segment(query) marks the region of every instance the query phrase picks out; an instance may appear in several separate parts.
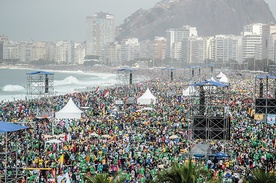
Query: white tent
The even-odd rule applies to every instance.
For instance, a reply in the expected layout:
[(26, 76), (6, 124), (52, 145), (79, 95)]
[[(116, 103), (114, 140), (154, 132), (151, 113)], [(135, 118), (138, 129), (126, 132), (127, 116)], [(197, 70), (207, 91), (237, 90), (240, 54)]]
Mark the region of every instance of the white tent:
[(55, 113), (55, 118), (60, 119), (64, 118), (65, 119), (80, 119), (81, 117), (81, 113), (84, 112), (80, 110), (75, 104), (71, 98), (70, 98), (67, 104), (59, 111)]
[(221, 71), (217, 76), (217, 78), (223, 78), (221, 77), (225, 76)]
[(156, 102), (156, 97), (152, 94), (148, 88), (147, 88), (146, 92), (140, 97), (137, 99), (137, 103), (141, 105), (148, 105), (152, 103), (153, 104), (157, 103)]
[(195, 87), (191, 86), (189, 86), (185, 91), (183, 88), (182, 95), (185, 96), (190, 96), (192, 94), (196, 94), (196, 90)]
[(225, 83), (229, 83), (229, 80), (225, 75), (221, 77), (219, 81), (220, 82)]
[(213, 76), (210, 80), (211, 81), (216, 81)]

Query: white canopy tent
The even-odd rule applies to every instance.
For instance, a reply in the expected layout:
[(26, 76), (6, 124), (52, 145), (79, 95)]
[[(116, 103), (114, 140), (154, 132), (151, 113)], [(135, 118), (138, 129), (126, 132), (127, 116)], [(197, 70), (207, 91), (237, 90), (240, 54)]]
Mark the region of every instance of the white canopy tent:
[(226, 75), (221, 72), (217, 75), (217, 78), (221, 78)]
[(229, 79), (224, 75), (220, 78), (219, 82), (225, 83), (229, 83)]
[(195, 87), (191, 86), (189, 86), (185, 91), (183, 88), (182, 95), (185, 96), (190, 96), (192, 94), (196, 94), (196, 90)]
[(145, 105), (154, 104), (156, 103), (156, 97), (152, 94), (148, 88), (147, 88), (146, 92), (140, 97), (137, 99), (137, 103), (141, 105)]
[(55, 113), (55, 118), (60, 119), (64, 118), (65, 119), (79, 119), (81, 118), (81, 114), (83, 111), (78, 108), (73, 101), (72, 98), (70, 98), (66, 105), (59, 111)]

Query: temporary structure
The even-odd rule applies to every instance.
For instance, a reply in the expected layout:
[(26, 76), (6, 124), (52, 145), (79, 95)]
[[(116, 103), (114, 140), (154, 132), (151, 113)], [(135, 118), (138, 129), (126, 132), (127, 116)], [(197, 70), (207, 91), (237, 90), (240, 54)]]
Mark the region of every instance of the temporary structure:
[(217, 76), (217, 78), (223, 78), (221, 77), (225, 76), (221, 71)]
[(156, 97), (152, 94), (148, 88), (147, 88), (146, 92), (140, 97), (137, 99), (137, 103), (141, 105), (145, 105), (154, 104), (156, 103)]
[(185, 90), (183, 88), (182, 95), (185, 96), (189, 96), (193, 94), (196, 94), (196, 89), (194, 88), (196, 87), (190, 86)]
[(229, 83), (229, 79), (224, 75), (220, 78), (219, 82), (225, 83)]
[(64, 118), (65, 119), (80, 119), (81, 117), (81, 113), (84, 111), (82, 111), (76, 106), (71, 98), (70, 98), (67, 104), (59, 111), (55, 113), (55, 118), (60, 119)]

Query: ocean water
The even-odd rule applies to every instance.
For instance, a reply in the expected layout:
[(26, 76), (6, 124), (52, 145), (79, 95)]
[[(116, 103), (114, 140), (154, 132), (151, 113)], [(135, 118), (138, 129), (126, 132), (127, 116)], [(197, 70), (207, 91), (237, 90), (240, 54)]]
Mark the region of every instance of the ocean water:
[[(63, 95), (68, 93), (72, 93), (78, 91), (83, 91), (98, 87), (98, 86), (105, 87), (111, 86), (117, 84), (116, 74), (106, 73), (98, 73), (78, 71), (60, 71), (42, 70), (45, 71), (54, 72), (54, 90), (56, 95)], [(12, 101), (16, 99), (25, 99), (27, 92), (26, 88), (27, 84), (27, 73), (32, 72), (39, 71), (32, 69), (26, 69), (0, 68), (0, 101)]]

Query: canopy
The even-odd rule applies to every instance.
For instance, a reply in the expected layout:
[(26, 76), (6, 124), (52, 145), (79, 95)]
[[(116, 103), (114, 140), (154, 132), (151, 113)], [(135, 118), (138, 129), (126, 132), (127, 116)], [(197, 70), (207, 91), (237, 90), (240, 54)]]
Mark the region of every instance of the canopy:
[(229, 79), (224, 75), (219, 79), (219, 82), (225, 83), (229, 83)]
[(217, 76), (217, 78), (220, 78), (224, 76), (224, 75), (221, 71)]
[(182, 95), (185, 96), (190, 96), (191, 94), (195, 94), (196, 92), (196, 91), (195, 87), (191, 86), (189, 86), (185, 91), (183, 88)]
[(148, 88), (147, 88), (146, 92), (140, 97), (137, 99), (137, 103), (141, 105), (148, 105), (152, 103), (153, 104), (157, 103), (156, 102), (156, 97), (152, 94)]
[(0, 121), (0, 133), (10, 132), (15, 131), (26, 129), (28, 128), (28, 127), (15, 124), (8, 122)]
[(222, 87), (226, 87), (230, 85), (226, 84), (220, 82), (208, 80), (209, 81), (205, 81), (196, 83), (190, 84), (190, 86), (213, 86)]
[(220, 153), (215, 154), (215, 156), (220, 158), (227, 157), (228, 157), (228, 155), (222, 152), (218, 152)]
[(67, 104), (59, 111), (55, 113), (55, 118), (62, 119), (60, 118), (71, 119), (80, 119), (81, 117), (81, 113), (84, 112), (80, 110), (75, 104), (72, 99), (73, 98), (70, 98)]

